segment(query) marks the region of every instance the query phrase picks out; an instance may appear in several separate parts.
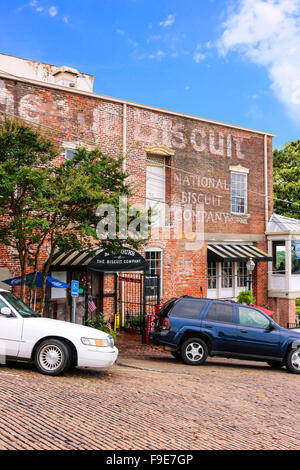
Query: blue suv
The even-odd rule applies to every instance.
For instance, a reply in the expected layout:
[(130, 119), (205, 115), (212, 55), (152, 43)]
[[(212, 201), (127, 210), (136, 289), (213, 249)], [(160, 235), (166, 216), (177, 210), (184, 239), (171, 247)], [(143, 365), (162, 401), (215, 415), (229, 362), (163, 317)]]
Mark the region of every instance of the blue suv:
[(300, 374), (300, 331), (290, 330), (281, 327), (265, 313), (256, 308), (234, 302), (198, 298), (187, 296), (172, 298), (162, 306), (158, 314), (154, 330), (150, 334), (150, 339), (153, 343), (167, 347), (175, 358), (183, 360), (188, 365), (201, 365), (208, 356), (217, 356), (267, 362), (271, 367), (278, 369), (285, 365), (290, 372)]

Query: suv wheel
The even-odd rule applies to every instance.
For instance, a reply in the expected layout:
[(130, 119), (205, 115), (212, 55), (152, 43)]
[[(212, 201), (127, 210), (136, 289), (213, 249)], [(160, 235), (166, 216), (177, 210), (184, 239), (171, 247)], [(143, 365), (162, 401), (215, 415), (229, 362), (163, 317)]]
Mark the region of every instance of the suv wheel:
[(286, 360), (286, 366), (290, 372), (298, 374), (300, 374), (300, 348), (296, 349), (292, 349), (287, 355)]
[(268, 361), (267, 364), (272, 368), (277, 369), (281, 369), (284, 365), (284, 363), (283, 362), (275, 361)]
[(38, 347), (35, 354), (35, 364), (37, 368), (41, 373), (54, 376), (63, 373), (71, 367), (71, 356), (69, 348), (65, 343), (59, 340), (55, 339), (47, 339), (42, 342)]
[(181, 348), (181, 355), (182, 359), (186, 364), (193, 365), (200, 365), (207, 359), (208, 351), (206, 343), (202, 339), (198, 338), (190, 338), (184, 342)]

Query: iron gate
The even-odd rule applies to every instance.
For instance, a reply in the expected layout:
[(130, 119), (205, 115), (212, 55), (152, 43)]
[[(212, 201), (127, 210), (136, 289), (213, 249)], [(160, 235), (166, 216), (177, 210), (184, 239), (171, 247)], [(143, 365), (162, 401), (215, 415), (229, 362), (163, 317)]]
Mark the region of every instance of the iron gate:
[(118, 310), (120, 317), (120, 327), (124, 328), (125, 330), (134, 333), (142, 334), (142, 342), (145, 342), (147, 314), (155, 314), (155, 306), (160, 303), (160, 275), (152, 275), (145, 273), (140, 273), (124, 272), (119, 274), (118, 278), (117, 295)]

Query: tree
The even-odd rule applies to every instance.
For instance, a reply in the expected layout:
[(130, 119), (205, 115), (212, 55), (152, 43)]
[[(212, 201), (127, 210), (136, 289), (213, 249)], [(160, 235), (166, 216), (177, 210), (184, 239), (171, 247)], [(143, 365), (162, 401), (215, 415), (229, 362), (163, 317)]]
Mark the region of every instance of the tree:
[(21, 294), (22, 300), (25, 300), (25, 285), (27, 268), (33, 260), (33, 249), (43, 244), (45, 239), (41, 235), (47, 227), (45, 221), (40, 215), (37, 203), (47, 184), (47, 178), (51, 172), (52, 162), (57, 153), (52, 143), (38, 131), (35, 131), (21, 122), (13, 119), (3, 121), (0, 127), (0, 243), (10, 246), (17, 253), (20, 265), (22, 279)]
[[(111, 253), (119, 251), (124, 244), (138, 248), (146, 241), (142, 236), (133, 237), (127, 233), (119, 234), (119, 198), (131, 196), (130, 188), (126, 183), (126, 175), (122, 170), (122, 157), (113, 157), (103, 154), (98, 148), (90, 151), (84, 148), (78, 148), (71, 160), (65, 160), (60, 166), (54, 165), (54, 159), (59, 153), (46, 136), (42, 136), (40, 130), (35, 130), (17, 121), (4, 121), (0, 127), (0, 216), (0, 241), (17, 250), (20, 263), (22, 279), (21, 296), (25, 300), (25, 285), (27, 268), (31, 265), (35, 274), (38, 269), (41, 250), (47, 247), (49, 255), (43, 267), (43, 285), (40, 309), (43, 313), (45, 302), (46, 278), (56, 249), (68, 251), (86, 248), (99, 247)], [(96, 209), (103, 204), (114, 208), (117, 216), (116, 223), (116, 237), (99, 239), (96, 230), (99, 219)], [(133, 220), (134, 216), (127, 216), (127, 223)], [(126, 201), (127, 211), (133, 208)]]
[[(300, 140), (296, 140), (286, 144), (282, 150), (275, 149), (273, 153), (274, 181), (274, 196), (279, 199), (274, 199), (274, 209), (276, 213), (289, 217), (296, 218), (300, 218)], [(293, 203), (285, 202), (283, 201), (290, 201)]]
[[(41, 311), (44, 307), (46, 278), (56, 249), (67, 251), (72, 250), (79, 250), (85, 247), (92, 249), (96, 246), (110, 253), (117, 253), (125, 245), (139, 248), (146, 240), (142, 236), (134, 237), (127, 233), (119, 234), (119, 227), (120, 218), (119, 207), (120, 197), (126, 198), (131, 195), (130, 186), (125, 182), (127, 175), (121, 170), (123, 157), (115, 158), (104, 154), (98, 149), (88, 151), (85, 147), (76, 149), (73, 158), (64, 162), (58, 167), (53, 172), (49, 181), (48, 190), (43, 195), (41, 205), (46, 210), (44, 215), (49, 229), (47, 235), (47, 239), (49, 247), (49, 256), (44, 267), (44, 283), (41, 304)], [(104, 207), (108, 206), (114, 208), (116, 216), (115, 238), (110, 237), (99, 239), (97, 233), (97, 226), (100, 219), (105, 217), (106, 211), (99, 217), (96, 210), (100, 205)], [(126, 202), (126, 214), (130, 213), (132, 206)], [(134, 216), (127, 216), (127, 224), (133, 221)], [(146, 220), (146, 215), (142, 213), (142, 218)]]

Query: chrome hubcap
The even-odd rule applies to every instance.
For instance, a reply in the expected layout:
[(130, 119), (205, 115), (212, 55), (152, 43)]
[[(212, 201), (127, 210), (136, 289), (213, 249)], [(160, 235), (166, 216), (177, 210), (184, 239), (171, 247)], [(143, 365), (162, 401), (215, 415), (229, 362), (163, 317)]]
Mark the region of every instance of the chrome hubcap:
[(194, 361), (199, 361), (203, 356), (204, 350), (203, 352), (203, 347), (198, 343), (192, 342), (194, 343), (189, 344), (186, 349), (186, 355), (189, 360)]
[(294, 368), (300, 370), (300, 351), (297, 351), (292, 354), (291, 362)]
[(43, 368), (47, 370), (52, 371), (56, 369), (61, 365), (63, 358), (63, 354), (61, 350), (58, 346), (54, 345), (47, 345), (41, 350), (40, 355), (40, 362)]

